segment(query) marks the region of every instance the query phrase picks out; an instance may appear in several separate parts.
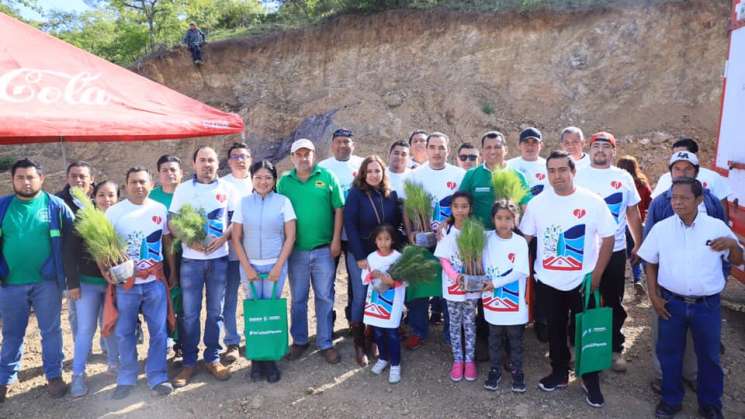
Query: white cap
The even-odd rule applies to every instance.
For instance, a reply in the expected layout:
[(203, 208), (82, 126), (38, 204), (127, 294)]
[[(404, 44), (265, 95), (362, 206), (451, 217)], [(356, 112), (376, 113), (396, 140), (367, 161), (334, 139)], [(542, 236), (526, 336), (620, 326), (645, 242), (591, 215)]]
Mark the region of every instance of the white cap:
[(679, 151), (674, 153), (671, 157), (669, 162), (669, 166), (671, 166), (675, 163), (679, 161), (686, 161), (695, 166), (699, 166), (699, 160), (695, 154), (688, 151)]
[(299, 139), (293, 142), (291, 146), (291, 153), (295, 153), (298, 150), (304, 148), (308, 149), (312, 151), (315, 151), (315, 147), (313, 143), (313, 142), (308, 139), (302, 138), (304, 139)]

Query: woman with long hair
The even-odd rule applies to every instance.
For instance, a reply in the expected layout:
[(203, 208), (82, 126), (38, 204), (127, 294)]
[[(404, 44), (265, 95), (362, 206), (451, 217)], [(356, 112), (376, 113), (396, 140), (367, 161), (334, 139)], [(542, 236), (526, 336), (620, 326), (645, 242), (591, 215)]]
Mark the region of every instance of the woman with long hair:
[(345, 256), (349, 261), (349, 276), (352, 292), (352, 301), (350, 305), (350, 313), (356, 360), (359, 366), (366, 366), (368, 362), (368, 355), (372, 356), (372, 341), (366, 338), (365, 327), (363, 323), (363, 317), (367, 287), (363, 282), (361, 276), (362, 269), (369, 270), (367, 256), (376, 249), (372, 232), (380, 225), (389, 224), (398, 230), (402, 223), (402, 211), (399, 199), (395, 191), (391, 190), (385, 164), (379, 156), (373, 155), (364, 159), (354, 180), (344, 207), (344, 227), (348, 237), (348, 248)]
[[(625, 170), (630, 173), (634, 181), (638, 193), (639, 193), (641, 200), (638, 205), (642, 222), (645, 220), (647, 211), (652, 199), (651, 196), (652, 191), (646, 175), (642, 172), (639, 164), (636, 158), (630, 155), (624, 155), (619, 158), (617, 164), (618, 167)], [(627, 254), (632, 267), (633, 278), (636, 294), (640, 296), (644, 294), (644, 287), (641, 281), (641, 260), (632, 261), (632, 255)], [(627, 242), (632, 244), (633, 240), (627, 226), (626, 231)], [(627, 253), (631, 250), (633, 246), (627, 246)]]

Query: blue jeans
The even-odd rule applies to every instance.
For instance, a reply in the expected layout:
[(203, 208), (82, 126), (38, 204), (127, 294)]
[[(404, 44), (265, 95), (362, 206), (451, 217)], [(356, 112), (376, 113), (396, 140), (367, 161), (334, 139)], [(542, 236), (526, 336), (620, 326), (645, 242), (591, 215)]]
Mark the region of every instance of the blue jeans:
[(199, 260), (183, 258), (181, 263), (180, 280), (183, 298), (183, 328), (184, 334), (180, 339), (183, 349), (183, 366), (188, 367), (195, 367), (197, 362), (198, 348), (201, 333), (200, 315), (202, 306), (203, 290), (206, 290), (206, 307), (207, 315), (204, 328), (204, 342), (205, 348), (203, 356), (206, 363), (218, 362), (220, 349), (219, 338), (222, 321), (223, 304), (227, 279), (227, 273), (228, 257), (219, 258), (206, 260)]
[(147, 324), (149, 334), (148, 351), (145, 370), (149, 387), (152, 388), (168, 380), (167, 369), (167, 290), (164, 283), (158, 280), (146, 283), (133, 285), (131, 289), (127, 290), (122, 286), (118, 286), (116, 290), (117, 306), (119, 314), (115, 330), (120, 352), (120, 367), (117, 379), (117, 385), (132, 385), (136, 383), (139, 367), (137, 359), (137, 338), (135, 333), (139, 313), (141, 309)]
[(60, 377), (63, 362), (61, 323), (60, 317), (62, 301), (62, 290), (56, 281), (43, 280), (37, 283), (26, 285), (3, 285), (0, 289), (0, 311), (3, 321), (2, 334), (3, 338), (0, 356), (0, 385), (6, 385), (17, 381), (17, 374), (21, 367), (24, 338), (27, 327), (31, 307), (33, 307), (42, 339), (42, 357), (44, 374), (48, 380)]
[(429, 306), (429, 297), (419, 298), (411, 300), (405, 303), (408, 309), (407, 321), (408, 319), (408, 325), (411, 330), (413, 335), (420, 337), (422, 339), (428, 338), (429, 326), (428, 312)]
[[(85, 373), (87, 360), (92, 348), (92, 340), (96, 330), (100, 311), (104, 304), (104, 299), (107, 285), (97, 285), (85, 283), (80, 283), (80, 298), (74, 302), (77, 313), (77, 333), (74, 340), (74, 355), (72, 369), (73, 375), (80, 375)], [(107, 355), (107, 362), (109, 366), (118, 366), (119, 357), (117, 340), (115, 336), (111, 336), (103, 339)]]
[(661, 289), (661, 296), (667, 301), (666, 308), (671, 316), (669, 320), (659, 319), (659, 332), (656, 350), (662, 370), (662, 397), (664, 402), (671, 406), (680, 406), (683, 400), (684, 392), (682, 381), (683, 358), (685, 350), (687, 330), (691, 328), (698, 366), (697, 385), (699, 407), (722, 407), (721, 399), (723, 392), (723, 372), (720, 366), (720, 347), (721, 327), (720, 294), (707, 297), (701, 303), (689, 303), (674, 298), (667, 290)]
[[(255, 299), (253, 298), (264, 299), (281, 298), (281, 295), (287, 275), (287, 264), (286, 262), (282, 269), (280, 275), (276, 283), (276, 295), (272, 295), (272, 293), (275, 283), (268, 280), (262, 280), (254, 281), (254, 286), (256, 289), (258, 295), (255, 297), (247, 281), (244, 281), (244, 293), (247, 299)], [(250, 264), (258, 274), (268, 274), (275, 264), (259, 265)]]
[(386, 361), (389, 361), (392, 366), (399, 366), (401, 359), (401, 346), (399, 330), (398, 328), (390, 328), (372, 327), (373, 331), (373, 337), (379, 351), (379, 359)]
[(238, 297), (238, 291), (240, 284), (240, 261), (228, 261), (227, 274), (225, 293), (225, 298), (222, 315), (223, 317), (224, 336), (223, 341), (225, 345), (240, 345), (240, 336), (238, 332), (236, 315), (237, 311)]
[(358, 267), (356, 259), (352, 253), (347, 251), (346, 255), (348, 275), (348, 279), (352, 293), (352, 297), (350, 305), (350, 322), (357, 323), (362, 323), (363, 319), (366, 296), (367, 296), (367, 285), (363, 285), (361, 276), (362, 270)]
[(331, 255), (330, 247), (326, 246), (308, 251), (294, 250), (288, 260), (288, 271), (292, 301), (291, 308), (291, 324), (290, 331), (295, 345), (305, 345), (309, 342), (308, 329), (308, 301), (310, 288), (312, 284), (315, 298), (316, 324), (317, 329), (316, 340), (316, 345), (322, 350), (333, 347), (332, 336), (332, 313), (334, 301), (334, 290), (335, 272), (334, 259)]

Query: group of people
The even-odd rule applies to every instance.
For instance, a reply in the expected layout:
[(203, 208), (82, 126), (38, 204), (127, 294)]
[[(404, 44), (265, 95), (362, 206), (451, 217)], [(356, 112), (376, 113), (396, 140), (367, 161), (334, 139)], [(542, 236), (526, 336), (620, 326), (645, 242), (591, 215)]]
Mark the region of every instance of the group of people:
[[(719, 298), (730, 264), (743, 264), (742, 248), (727, 225), (727, 185), (717, 173), (699, 167), (697, 142), (684, 138), (674, 143), (667, 176), (661, 177), (654, 192), (632, 155), (616, 159), (617, 138), (605, 131), (591, 135), (587, 153), (582, 130), (570, 126), (560, 133), (561, 148), (542, 158), (543, 134), (532, 126), (519, 133), (517, 157), (509, 160), (506, 136), (497, 130), (482, 134), (480, 148), (468, 143), (458, 146), (455, 165), (449, 163), (450, 138), (442, 132), (414, 131), (407, 139), (390, 144), (387, 163), (378, 156), (356, 157), (352, 130), (340, 129), (331, 134), (331, 156), (318, 162), (314, 142), (303, 138), (290, 145), (291, 170), (280, 176), (269, 160), (253, 162), (249, 146), (233, 143), (226, 154), (230, 175), (218, 177), (219, 153), (204, 145), (193, 152), (193, 177), (184, 180), (181, 159), (167, 154), (157, 160), (158, 187), (146, 167), (136, 166), (124, 176), (126, 199), (119, 200), (119, 187), (113, 181), (95, 182), (90, 164), (76, 161), (67, 168), (67, 185), (58, 198), (43, 191), (43, 167), (29, 159), (18, 160), (11, 170), (15, 194), (1, 198), (2, 243), (0, 305), (3, 324), (0, 363), (0, 400), (4, 400), (9, 384), (17, 378), (28, 316), (33, 306), (42, 336), (44, 371), (51, 397), (62, 397), (68, 389), (61, 377), (62, 347), (60, 316), (63, 289), (67, 291), (74, 346), (71, 396), (87, 395), (85, 369), (98, 323), (111, 374), (118, 378), (113, 398), (125, 398), (136, 385), (139, 315), (143, 314), (149, 333), (146, 373), (149, 387), (160, 396), (187, 385), (197, 371), (198, 345), (203, 332), (205, 369), (218, 380), (230, 379), (229, 365), (240, 357), (236, 314), (240, 288), (246, 298), (274, 298), (288, 281), (291, 299), (289, 362), (302, 358), (309, 348), (308, 297), (313, 287), (316, 324), (315, 344), (324, 360), (334, 365), (342, 360), (333, 342), (336, 271), (343, 253), (348, 277), (346, 316), (354, 343), (355, 362), (364, 367), (377, 357), (370, 371), (379, 375), (388, 367), (390, 384), (401, 381), (401, 346), (413, 351), (425, 344), (431, 323), (443, 322), (443, 338), (452, 348), (453, 362), (448, 375), (452, 381), (477, 380), (476, 339), (488, 339), (490, 367), (483, 387), (498, 390), (503, 368), (510, 373), (513, 392), (527, 391), (523, 365), (523, 333), (532, 313), (537, 339), (548, 343), (551, 371), (537, 383), (547, 393), (567, 386), (573, 355), (573, 315), (582, 311), (582, 281), (587, 273), (612, 311), (613, 371), (625, 371), (623, 325), (627, 315), (623, 306), (626, 263), (631, 262), (636, 292), (643, 293), (640, 259), (644, 261), (648, 295), (655, 312), (655, 363), (660, 367), (658, 417), (673, 417), (681, 408), (684, 382), (694, 380), (702, 415), (721, 418), (723, 377), (719, 362), (720, 321)], [(406, 298), (407, 278), (393, 278), (388, 272), (404, 244), (415, 242), (417, 232), (403, 209), (407, 181), (419, 185), (433, 198), (430, 228), (438, 242), (429, 249), (442, 267), (442, 297)], [(136, 274), (124, 284), (117, 284), (108, 268), (93, 260), (73, 225), (81, 204), (69, 191), (74, 185), (85, 190), (127, 244), (127, 256), (135, 262)], [(468, 217), (478, 219), (487, 230), (482, 265), (488, 280), (480, 291), (466, 291), (457, 239)], [(187, 204), (205, 212), (207, 240), (173, 246), (171, 218)], [(524, 191), (519, 202), (496, 198), (491, 174), (501, 169), (514, 173)], [(581, 376), (587, 404), (597, 408), (605, 405), (597, 371)], [(249, 379), (276, 382), (282, 377), (276, 361), (253, 361)], [(166, 359), (169, 345), (183, 360), (181, 370), (169, 380)], [(199, 315), (204, 301), (207, 315), (203, 325)], [(112, 305), (116, 316), (101, 316)]]

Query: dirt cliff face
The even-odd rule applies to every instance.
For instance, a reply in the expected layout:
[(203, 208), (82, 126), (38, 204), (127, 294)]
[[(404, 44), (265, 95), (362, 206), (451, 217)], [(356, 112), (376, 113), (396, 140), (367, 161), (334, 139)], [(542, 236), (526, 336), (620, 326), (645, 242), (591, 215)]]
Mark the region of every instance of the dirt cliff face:
[[(339, 16), (315, 27), (254, 38), (209, 43), (204, 66), (192, 67), (187, 50), (179, 49), (145, 61), (138, 70), (145, 76), (209, 104), (240, 113), (247, 122), (246, 138), (259, 158), (283, 159), (293, 139), (306, 136), (319, 143), (321, 156), (325, 155), (331, 131), (342, 126), (354, 129), (358, 155), (387, 152), (387, 146), (415, 128), (445, 131), (456, 144), (465, 141), (477, 142), (483, 131), (500, 128), (514, 142), (520, 129), (531, 124), (543, 130), (548, 148), (557, 148), (559, 131), (566, 125), (579, 125), (587, 134), (600, 130), (612, 131), (620, 139), (619, 154), (629, 152), (640, 158), (645, 169), (655, 175), (663, 170), (672, 137), (685, 134), (700, 138), (707, 161), (712, 154), (718, 124), (722, 71), (727, 51), (727, 3), (720, 1), (701, 0), (689, 2), (572, 12), (520, 14), (471, 14), (441, 11), (393, 11), (367, 16)], [(188, 159), (196, 140), (183, 142), (142, 143), (123, 145), (67, 145), (67, 159), (86, 158), (105, 171), (101, 175), (119, 177), (133, 162), (152, 165), (159, 154), (172, 151)], [(59, 146), (6, 147), (5, 153), (40, 155), (59, 170)], [(214, 143), (223, 151), (223, 139), (210, 139)], [(59, 185), (59, 172), (50, 180)]]

